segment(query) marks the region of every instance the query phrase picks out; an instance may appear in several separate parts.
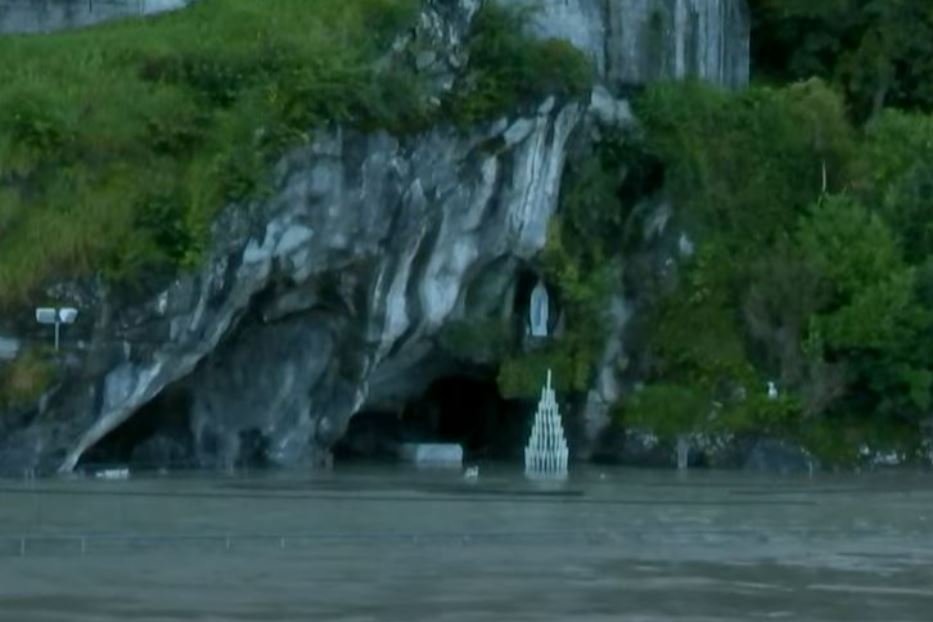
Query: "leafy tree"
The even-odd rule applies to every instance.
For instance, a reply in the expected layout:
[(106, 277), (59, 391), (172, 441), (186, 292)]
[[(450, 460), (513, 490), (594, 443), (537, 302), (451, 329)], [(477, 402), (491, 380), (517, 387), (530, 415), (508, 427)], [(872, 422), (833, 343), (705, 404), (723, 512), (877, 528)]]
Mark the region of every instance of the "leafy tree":
[(814, 202), (825, 191), (838, 191), (846, 185), (855, 144), (852, 128), (846, 121), (842, 99), (823, 83), (815, 80), (781, 89), (755, 88), (736, 94), (701, 84), (667, 84), (651, 87), (637, 100), (635, 108), (645, 130), (645, 149), (665, 165), (666, 190), (676, 205), (687, 229), (700, 238), (718, 237), (733, 253), (758, 255), (761, 245), (770, 245), (780, 234), (793, 228), (798, 213)]
[(866, 203), (875, 207), (898, 237), (900, 246), (906, 259), (912, 263), (918, 263), (933, 255), (933, 116), (885, 110), (866, 129), (866, 138), (860, 164), (861, 169), (855, 187)]
[(751, 0), (754, 22), (752, 38), (754, 67), (761, 74), (783, 82), (818, 76), (834, 82), (844, 89), (857, 118), (866, 118), (879, 113), (886, 106), (933, 111), (933, 2), (911, 0)]
[[(698, 245), (692, 258), (680, 258), (675, 287), (650, 304), (641, 372), (647, 386), (621, 403), (618, 412), (626, 423), (647, 425), (665, 435), (702, 430), (754, 431), (790, 435), (829, 457), (843, 461), (857, 457), (854, 445), (895, 443), (904, 448), (919, 440), (917, 422), (929, 416), (933, 405), (933, 356), (921, 345), (933, 338), (933, 243), (929, 226), (933, 125), (929, 116), (885, 110), (859, 131), (849, 122), (841, 96), (819, 80), (778, 88), (754, 87), (743, 93), (728, 93), (697, 84), (650, 86), (635, 103), (642, 125), (643, 152), (663, 166), (664, 192), (675, 207), (674, 226), (687, 230)], [(777, 380), (782, 390), (778, 400), (768, 400), (763, 389), (768, 379)]]

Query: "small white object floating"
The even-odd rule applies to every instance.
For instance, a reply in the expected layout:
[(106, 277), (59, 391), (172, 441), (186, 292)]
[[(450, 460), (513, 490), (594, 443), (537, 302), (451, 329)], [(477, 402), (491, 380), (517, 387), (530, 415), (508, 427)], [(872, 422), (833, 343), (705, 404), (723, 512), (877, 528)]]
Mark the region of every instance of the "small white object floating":
[(108, 469), (99, 471), (94, 474), (97, 479), (114, 480), (127, 480), (130, 476), (130, 470), (127, 468), (117, 468), (115, 469)]
[(461, 468), (463, 460), (463, 448), (457, 444), (425, 443), (407, 443), (402, 445), (399, 450), (399, 456), (403, 461), (410, 462), (420, 467)]
[(552, 388), (552, 374), (548, 369), (547, 382), (542, 392), (528, 444), (525, 450), (525, 472), (527, 477), (534, 479), (566, 479), (568, 471), (568, 448), (562, 425), (555, 392)]
[(469, 466), (464, 472), (464, 479), (470, 481), (474, 481), (478, 480), (479, 476), (479, 466)]

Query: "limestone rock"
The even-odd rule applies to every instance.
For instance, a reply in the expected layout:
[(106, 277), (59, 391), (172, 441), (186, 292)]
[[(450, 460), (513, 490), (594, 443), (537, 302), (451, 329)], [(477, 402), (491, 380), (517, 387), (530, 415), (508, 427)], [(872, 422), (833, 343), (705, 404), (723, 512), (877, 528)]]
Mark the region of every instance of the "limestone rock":
[[(278, 464), (293, 464), (309, 460), (315, 449), (327, 449), (342, 435), (352, 414), (379, 395), (370, 395), (370, 379), (378, 376), (386, 387), (421, 364), (439, 330), (450, 320), (465, 317), (467, 293), (487, 268), (530, 259), (544, 246), (548, 223), (556, 207), (566, 141), (582, 115), (582, 106), (572, 103), (524, 120), (530, 131), (510, 149), (493, 155), (480, 147), (489, 137), (482, 128), (468, 136), (446, 127), (403, 141), (383, 133), (365, 135), (339, 130), (322, 135), (314, 144), (290, 154), (278, 167), (275, 196), (261, 204), (230, 207), (216, 223), (213, 252), (201, 270), (179, 278), (150, 301), (111, 308), (96, 341), (89, 345), (87, 357), (100, 360), (98, 372), (57, 392), (48, 415), (35, 423), (44, 442), (35, 463), (72, 470), (84, 452), (169, 387), (177, 385), (190, 396), (192, 427), (199, 462), (208, 466), (229, 466), (238, 460), (242, 435), (257, 429), (269, 443), (268, 458)], [(495, 302), (506, 299), (502, 291), (487, 293)]]
[(536, 0), (532, 3), (536, 28), (541, 35), (568, 40), (591, 56), (600, 75), (614, 88), (638, 85), (661, 79), (697, 78), (736, 88), (747, 84), (749, 77), (749, 45), (750, 15), (745, 0)]
[(179, 9), (189, 4), (192, 0), (0, 0), (0, 34), (46, 32), (81, 27), (114, 19), (159, 13)]
[(0, 361), (11, 360), (16, 358), (21, 348), (20, 340), (16, 338), (0, 336)]

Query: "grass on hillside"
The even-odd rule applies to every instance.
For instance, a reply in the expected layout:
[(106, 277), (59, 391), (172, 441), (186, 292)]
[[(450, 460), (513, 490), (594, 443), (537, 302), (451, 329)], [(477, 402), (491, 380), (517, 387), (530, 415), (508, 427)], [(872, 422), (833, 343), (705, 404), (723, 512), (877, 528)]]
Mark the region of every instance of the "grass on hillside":
[(268, 160), (287, 145), (306, 139), (302, 132), (326, 121), (345, 122), (365, 116), (373, 88), (371, 62), (414, 15), (416, 0), (204, 0), (187, 10), (151, 19), (125, 21), (80, 31), (49, 35), (0, 38), (0, 261), (0, 304), (18, 301), (46, 279), (102, 272), (111, 277), (127, 276), (152, 263), (190, 265), (197, 262), (209, 222), (220, 206), (249, 194), (264, 173)]
[[(23, 304), (41, 285), (55, 279), (101, 274), (114, 281), (130, 281), (146, 270), (174, 270), (198, 265), (207, 242), (210, 224), (220, 207), (257, 196), (270, 164), (289, 147), (309, 141), (312, 130), (332, 122), (399, 132), (419, 129), (437, 120), (426, 111), (417, 75), (403, 67), (377, 72), (374, 61), (384, 55), (397, 35), (416, 20), (419, 0), (201, 0), (189, 9), (144, 20), (128, 20), (74, 32), (0, 38), (0, 264), (0, 309)], [(590, 83), (587, 64), (573, 47), (556, 41), (529, 42), (514, 14), (488, 4), (478, 21), (477, 57), (439, 113), (471, 123), (515, 105), (517, 99), (552, 92), (577, 92)]]

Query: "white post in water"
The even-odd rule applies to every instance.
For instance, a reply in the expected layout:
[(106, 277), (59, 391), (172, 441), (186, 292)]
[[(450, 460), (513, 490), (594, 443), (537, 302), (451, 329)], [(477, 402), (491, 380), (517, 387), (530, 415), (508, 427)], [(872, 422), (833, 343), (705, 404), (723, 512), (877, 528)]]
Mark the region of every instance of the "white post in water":
[(567, 477), (569, 453), (562, 425), (555, 392), (552, 388), (552, 374), (548, 369), (547, 382), (542, 392), (529, 440), (525, 450), (525, 469), (527, 477), (537, 479), (563, 479)]
[(677, 439), (676, 448), (677, 468), (681, 471), (687, 470), (689, 465), (689, 443), (686, 436), (679, 436)]

